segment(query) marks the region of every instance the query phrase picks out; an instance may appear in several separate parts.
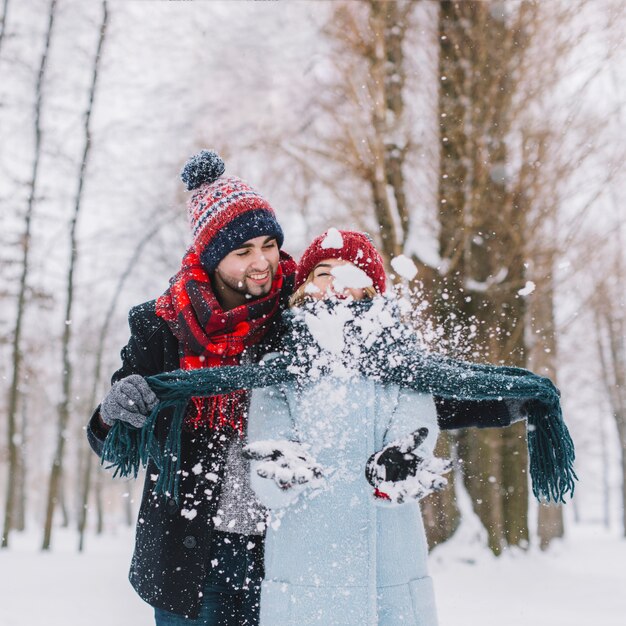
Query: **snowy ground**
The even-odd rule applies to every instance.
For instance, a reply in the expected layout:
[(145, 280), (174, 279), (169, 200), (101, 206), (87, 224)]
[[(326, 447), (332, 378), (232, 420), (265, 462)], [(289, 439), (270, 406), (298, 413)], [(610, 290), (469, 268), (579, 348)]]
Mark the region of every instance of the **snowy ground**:
[[(441, 626), (623, 626), (626, 614), (626, 540), (597, 526), (586, 525), (577, 527), (570, 524), (568, 538), (545, 553), (532, 549), (527, 553), (509, 552), (497, 560), (463, 533), (434, 552), (431, 557), (431, 570), (435, 582)], [(86, 552), (80, 555), (75, 552), (75, 536), (57, 532), (54, 552), (42, 555), (36, 548), (40, 537), (15, 535), (12, 549), (0, 552), (0, 626), (31, 626), (45, 624), (52, 626), (148, 626), (153, 624), (151, 609), (135, 595), (126, 578), (132, 543), (132, 533), (125, 533), (98, 539), (90, 538)]]
[(626, 540), (600, 526), (569, 527), (567, 538), (554, 545), (544, 554), (536, 548), (526, 553), (510, 550), (498, 559), (486, 551), (463, 547), (458, 540), (453, 540), (435, 550), (431, 557), (431, 571), (435, 584), (441, 626), (458, 626), (462, 624), (475, 626), (623, 626), (626, 622)]

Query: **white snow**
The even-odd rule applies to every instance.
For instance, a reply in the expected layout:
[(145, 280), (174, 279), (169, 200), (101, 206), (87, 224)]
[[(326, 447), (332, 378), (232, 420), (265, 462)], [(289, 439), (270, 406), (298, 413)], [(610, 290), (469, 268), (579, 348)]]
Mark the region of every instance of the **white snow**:
[(401, 277), (410, 281), (417, 275), (418, 271), (414, 262), (408, 257), (404, 255), (400, 255), (391, 259), (391, 265), (394, 271)]
[[(281, 439), (279, 440), (265, 440), (252, 443), (247, 446), (248, 450), (254, 453), (256, 460), (251, 460), (251, 468), (260, 476), (269, 480), (273, 480), (279, 486), (307, 483), (312, 487), (322, 486), (320, 480), (315, 477), (315, 473), (323, 474), (323, 470), (309, 453), (310, 446), (305, 443)], [(281, 456), (273, 460), (270, 458), (275, 451), (280, 451)]]
[(304, 291), (307, 294), (313, 294), (320, 293), (321, 291), (312, 281), (305, 286)]
[(314, 314), (308, 313), (305, 314), (305, 320), (310, 332), (317, 343), (325, 350), (333, 354), (341, 354), (345, 344), (344, 337), (344, 329), (346, 322), (354, 318), (353, 313), (346, 307), (337, 306), (336, 309), (321, 309)]
[(370, 287), (374, 284), (372, 280), (361, 268), (349, 263), (332, 267), (330, 271), (334, 278), (334, 286), (337, 291), (341, 291), (348, 288), (359, 289)]
[(487, 292), (492, 286), (501, 284), (506, 278), (508, 274), (508, 268), (503, 267), (494, 275), (487, 278), (484, 282), (478, 281), (472, 278), (467, 278), (465, 281), (465, 287), (467, 290), (481, 293)]
[(343, 246), (343, 238), (339, 230), (334, 227), (328, 229), (325, 237), (321, 243), (321, 249), (341, 249)]
[[(358, 328), (361, 340), (361, 345), (369, 347), (381, 333), (391, 329), (396, 325), (396, 321), (388, 309), (388, 301), (384, 298), (376, 298), (368, 311), (356, 317), (350, 306), (350, 300), (340, 302), (331, 308), (319, 307), (314, 310), (305, 312), (304, 319), (309, 331), (316, 342), (322, 349), (331, 355), (341, 355), (346, 345), (344, 334), (347, 323), (353, 321), (356, 328)], [(329, 365), (322, 354), (316, 365), (320, 366)]]
[[(441, 626), (529, 626), (622, 626), (626, 612), (626, 540), (598, 525), (577, 525), (569, 524), (567, 538), (544, 553), (533, 547), (527, 553), (512, 549), (497, 559), (462, 532), (455, 538), (432, 551), (430, 562)], [(39, 550), (40, 534), (12, 534), (13, 548), (0, 552), (0, 625), (5, 626), (31, 626), (36, 623), (56, 626), (108, 626), (117, 625), (150, 626), (154, 624), (152, 609), (135, 594), (126, 577), (132, 552), (133, 532), (129, 529), (101, 538), (88, 537), (86, 551), (82, 555), (76, 552), (76, 537), (73, 531), (56, 529), (54, 552), (42, 554)]]
[(193, 520), (197, 515), (197, 510), (195, 509), (182, 509), (181, 512), (181, 516), (182, 516), (190, 520)]
[(525, 296), (529, 295), (535, 291), (536, 286), (534, 282), (532, 281), (527, 281), (524, 287), (516, 292), (521, 296)]
[(470, 556), (462, 557), (465, 546), (453, 540), (435, 550), (431, 556), (431, 573), (434, 580), (441, 626), (451, 626), (462, 623), (479, 626), (493, 626), (505, 624), (509, 626), (585, 626), (589, 625), (616, 626), (623, 624), (626, 607), (626, 596), (623, 591), (626, 580), (626, 541), (598, 526), (589, 525), (569, 528), (569, 537), (544, 553), (533, 547), (528, 554), (514, 549), (497, 558), (483, 549), (477, 550)]

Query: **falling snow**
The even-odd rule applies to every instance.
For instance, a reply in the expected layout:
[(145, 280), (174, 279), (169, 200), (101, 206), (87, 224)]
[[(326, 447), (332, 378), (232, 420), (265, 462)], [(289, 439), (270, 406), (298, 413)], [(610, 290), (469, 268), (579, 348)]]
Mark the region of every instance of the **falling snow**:
[(391, 260), (391, 265), (395, 272), (401, 277), (410, 281), (414, 279), (418, 272), (416, 265), (410, 258), (404, 255), (399, 255)]

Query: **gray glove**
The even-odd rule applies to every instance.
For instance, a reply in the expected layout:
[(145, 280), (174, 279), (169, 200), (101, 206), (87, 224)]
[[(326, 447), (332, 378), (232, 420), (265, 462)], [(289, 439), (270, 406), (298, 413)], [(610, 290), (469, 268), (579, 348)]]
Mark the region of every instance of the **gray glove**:
[(144, 378), (136, 373), (122, 379), (114, 384), (103, 400), (100, 407), (100, 415), (103, 422), (109, 426), (113, 425), (116, 420), (124, 421), (136, 428), (141, 428), (154, 407), (158, 404), (158, 399)]

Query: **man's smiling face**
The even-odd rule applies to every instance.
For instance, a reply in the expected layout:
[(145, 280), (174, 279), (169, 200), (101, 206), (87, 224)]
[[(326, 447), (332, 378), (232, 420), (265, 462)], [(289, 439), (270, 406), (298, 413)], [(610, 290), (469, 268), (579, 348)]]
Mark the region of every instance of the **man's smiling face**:
[(248, 301), (249, 299), (262, 297), (270, 292), (278, 267), (280, 256), (278, 244), (274, 237), (260, 236), (247, 241), (224, 257), (215, 269), (213, 280), (216, 295), (225, 308), (233, 308)]

